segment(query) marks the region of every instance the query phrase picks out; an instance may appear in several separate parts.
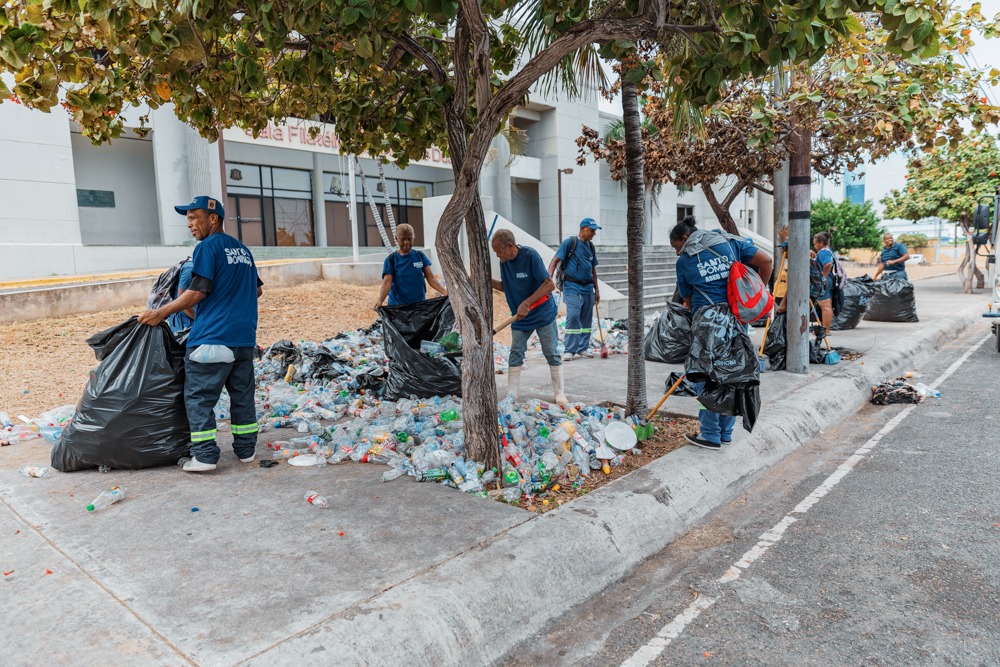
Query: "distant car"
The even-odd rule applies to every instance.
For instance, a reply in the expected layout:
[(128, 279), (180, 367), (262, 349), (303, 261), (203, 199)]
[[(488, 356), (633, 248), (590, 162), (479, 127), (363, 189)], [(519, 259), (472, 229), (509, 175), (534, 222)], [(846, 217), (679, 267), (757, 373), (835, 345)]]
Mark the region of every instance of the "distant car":
[(925, 258), (923, 254), (910, 254), (908, 261), (917, 264), (925, 264), (926, 262)]

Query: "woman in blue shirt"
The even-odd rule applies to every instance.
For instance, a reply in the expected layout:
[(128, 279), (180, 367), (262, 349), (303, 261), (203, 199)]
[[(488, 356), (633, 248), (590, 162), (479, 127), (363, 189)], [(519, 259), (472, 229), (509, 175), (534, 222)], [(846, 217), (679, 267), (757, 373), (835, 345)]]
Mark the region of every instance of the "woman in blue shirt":
[(879, 267), (875, 274), (874, 278), (877, 280), (884, 270), (886, 278), (908, 280), (908, 276), (905, 270), (905, 263), (909, 258), (908, 249), (901, 243), (895, 243), (892, 234), (887, 232), (883, 237), (884, 248), (881, 252), (880, 263)]
[[(670, 234), (670, 243), (677, 253), (676, 271), (679, 294), (693, 314), (693, 319), (697, 320), (699, 313), (705, 306), (727, 303), (727, 288), (730, 268), (734, 260), (759, 267), (760, 276), (766, 285), (770, 277), (774, 262), (770, 255), (755, 247), (751, 240), (732, 236), (716, 231), (699, 230), (695, 226), (693, 219), (686, 218), (673, 228)], [(717, 451), (721, 450), (721, 445), (731, 443), (736, 417), (713, 412), (702, 406), (699, 412), (700, 433), (693, 435), (685, 435), (686, 440), (697, 447)], [(694, 384), (699, 394), (704, 388), (704, 381)]]
[(834, 261), (834, 256), (829, 247), (831, 237), (828, 232), (821, 232), (814, 235), (813, 242), (816, 255), (815, 259), (819, 266), (820, 270), (822, 287), (818, 294), (812, 295), (820, 311), (821, 320), (828, 336), (833, 317), (832, 296), (832, 289)]

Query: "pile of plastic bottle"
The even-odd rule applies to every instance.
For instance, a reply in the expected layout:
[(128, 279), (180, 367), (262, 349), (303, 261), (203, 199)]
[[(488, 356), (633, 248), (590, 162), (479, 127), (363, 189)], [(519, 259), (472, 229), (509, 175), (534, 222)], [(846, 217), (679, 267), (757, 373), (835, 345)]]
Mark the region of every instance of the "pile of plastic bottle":
[(604, 443), (604, 427), (623, 416), (609, 409), (578, 404), (564, 408), (537, 400), (515, 403), (510, 396), (498, 403), (498, 446), (503, 450), (503, 468), (486, 470), (482, 463), (470, 460), (466, 451), (461, 398), (443, 397), (380, 402), (371, 391), (355, 391), (343, 383), (305, 383), (299, 387), (282, 381), (258, 386), (260, 421), (272, 457), (295, 466), (321, 466), (349, 462), (380, 464), (388, 467), (381, 477), (385, 483), (407, 474), (420, 482), (433, 481), (470, 493), (500, 497), (509, 502), (546, 493), (556, 485), (583, 486), (595, 470), (609, 472), (611, 466), (621, 465), (627, 452), (615, 451)]
[(57, 442), (63, 430), (69, 423), (75, 411), (75, 405), (69, 404), (48, 411), (36, 418), (30, 418), (22, 415), (13, 420), (6, 412), (0, 412), (0, 446), (13, 445), (40, 437), (44, 438), (50, 442)]

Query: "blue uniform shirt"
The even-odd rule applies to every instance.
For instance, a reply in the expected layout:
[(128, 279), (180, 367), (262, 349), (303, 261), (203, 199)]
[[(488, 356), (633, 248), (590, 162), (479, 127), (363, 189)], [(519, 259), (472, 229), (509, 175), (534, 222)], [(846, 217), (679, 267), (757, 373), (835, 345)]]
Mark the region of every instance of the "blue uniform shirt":
[(555, 255), (563, 264), (566, 279), (563, 288), (565, 293), (593, 294), (594, 290), (593, 277), (593, 270), (598, 264), (598, 260), (594, 246), (591, 242), (584, 242), (575, 236), (576, 248), (570, 261), (567, 265), (565, 260), (570, 251), (574, 238), (565, 239), (561, 244)]
[(260, 284), (254, 260), (249, 250), (235, 238), (220, 232), (211, 235), (199, 243), (195, 248), (193, 256), (193, 281), (200, 277), (212, 282), (212, 290), (195, 308), (196, 317), (187, 341), (187, 347), (194, 347), (204, 344), (219, 344), (234, 347), (251, 347), (256, 345), (256, 334), (258, 318), (257, 299), (257, 289)]
[[(177, 288), (172, 294), (172, 298), (176, 298), (179, 293), (190, 288), (192, 277), (192, 261), (188, 260), (182, 266), (179, 273), (179, 278)], [(183, 311), (170, 315), (168, 321), (171, 330), (175, 333), (192, 326), (194, 320)]]
[(676, 271), (679, 294), (683, 297), (691, 299), (691, 312), (695, 313), (704, 306), (728, 302), (727, 287), (731, 264), (737, 259), (737, 249), (739, 253), (738, 260), (748, 263), (755, 255), (757, 250), (751, 239), (738, 239), (722, 245), (713, 246), (712, 250), (722, 256), (721, 258), (708, 251), (704, 251), (696, 255), (688, 255), (682, 252), (676, 263)]
[(423, 301), (426, 297), (426, 283), (423, 271), (425, 267), (429, 267), (433, 264), (421, 251), (411, 249), (410, 253), (403, 255), (396, 251), (385, 258), (383, 265), (382, 276), (391, 275), (392, 279), (388, 300), (388, 306), (404, 306)]
[[(549, 275), (540, 256), (534, 249), (524, 246), (519, 246), (517, 255), (513, 259), (500, 263), (501, 279), (507, 302), (512, 314), (516, 312), (521, 303), (534, 294)], [(548, 301), (532, 310), (525, 318), (514, 322), (510, 328), (523, 331), (536, 329), (549, 324), (555, 320), (557, 313), (557, 306), (551, 297)]]
[[(906, 246), (899, 242), (895, 242), (890, 248), (884, 248), (881, 252), (881, 260), (883, 264), (888, 261), (898, 259), (907, 254), (907, 250)], [(900, 262), (887, 266), (883, 266), (883, 271), (892, 272), (905, 270), (905, 262)]]

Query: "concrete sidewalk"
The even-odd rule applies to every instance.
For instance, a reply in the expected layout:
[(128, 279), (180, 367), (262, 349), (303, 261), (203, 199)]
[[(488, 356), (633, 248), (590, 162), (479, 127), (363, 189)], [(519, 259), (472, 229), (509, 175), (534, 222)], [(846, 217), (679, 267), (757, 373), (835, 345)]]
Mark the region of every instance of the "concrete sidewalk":
[[(226, 451), (216, 474), (198, 477), (169, 468), (131, 472), (54, 474), (50, 479), (28, 479), (15, 473), (21, 465), (47, 463), (50, 447), (40, 441), (0, 449), (0, 568), (5, 573), (0, 608), (8, 623), (0, 645), (5, 664), (174, 664), (488, 665), (566, 609), (601, 591), (743, 489), (749, 481), (830, 424), (848, 418), (868, 396), (871, 383), (918, 366), (944, 340), (979, 322), (984, 296), (963, 296), (955, 278), (917, 282), (919, 324), (862, 323), (856, 331), (835, 333), (834, 344), (866, 352), (860, 361), (812, 368), (808, 377), (766, 372), (762, 379), (763, 412), (753, 434), (738, 432), (735, 443), (720, 454), (684, 447), (637, 471), (543, 516), (407, 478), (380, 485), (381, 466), (350, 464), (315, 469), (245, 465)], [(620, 401), (624, 395), (624, 357), (567, 363), (567, 392), (572, 399)], [(83, 508), (102, 489), (118, 484), (127, 488), (127, 499), (90, 515)], [(548, 376), (542, 359), (531, 359), (523, 382), (541, 396), (547, 393)], [(651, 402), (659, 397), (669, 366), (648, 363)], [(306, 490), (318, 490), (330, 499), (331, 508), (323, 511), (303, 502)], [(669, 400), (669, 411), (694, 413), (694, 398)]]

